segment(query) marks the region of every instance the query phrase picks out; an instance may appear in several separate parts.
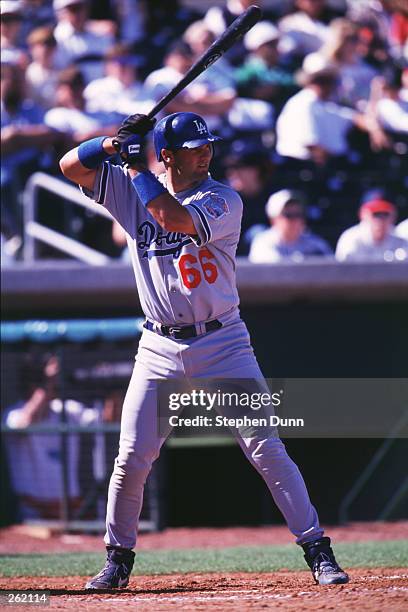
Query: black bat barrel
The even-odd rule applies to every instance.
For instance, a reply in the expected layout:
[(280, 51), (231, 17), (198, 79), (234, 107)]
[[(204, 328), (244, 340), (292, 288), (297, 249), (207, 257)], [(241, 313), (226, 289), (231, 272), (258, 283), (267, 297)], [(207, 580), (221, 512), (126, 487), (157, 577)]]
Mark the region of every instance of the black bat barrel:
[(261, 9), (257, 6), (253, 5), (248, 8), (243, 14), (238, 17), (192, 66), (185, 75), (154, 107), (148, 114), (148, 117), (152, 118), (201, 73), (218, 59), (229, 49), (247, 32), (259, 21), (262, 15)]

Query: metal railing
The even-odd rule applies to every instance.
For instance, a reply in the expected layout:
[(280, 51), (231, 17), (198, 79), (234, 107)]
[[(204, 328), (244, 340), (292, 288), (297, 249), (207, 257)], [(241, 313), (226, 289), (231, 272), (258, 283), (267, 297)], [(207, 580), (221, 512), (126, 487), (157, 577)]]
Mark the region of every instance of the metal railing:
[(37, 172), (30, 177), (27, 183), (23, 194), (24, 216), (24, 238), (23, 259), (25, 263), (33, 263), (37, 258), (37, 241), (45, 243), (52, 247), (69, 255), (73, 258), (88, 264), (98, 266), (107, 264), (111, 259), (104, 254), (44, 225), (40, 224), (37, 220), (39, 193), (40, 189), (45, 190), (64, 200), (88, 210), (94, 214), (112, 220), (111, 216), (106, 209), (87, 198), (79, 189), (45, 173)]
[[(339, 507), (338, 519), (340, 524), (347, 524), (351, 519), (350, 517), (352, 505), (361, 494), (365, 486), (371, 481), (375, 480), (377, 472), (386, 458), (392, 451), (399, 434), (407, 424), (408, 420), (408, 413), (406, 412), (397, 423), (386, 439), (382, 443), (372, 457), (342, 500)], [(389, 519), (394, 509), (401, 500), (408, 495), (408, 477), (405, 476), (399, 483), (394, 492), (381, 509), (375, 520), (384, 521)]]
[[(133, 367), (133, 355), (129, 346), (125, 358), (120, 347), (121, 342), (132, 343), (140, 338), (144, 319), (131, 317), (109, 319), (44, 320), (3, 321), (0, 326), (0, 334), (2, 353), (6, 363), (13, 353), (21, 359), (32, 350), (34, 355), (41, 355), (37, 348), (44, 345), (58, 356), (60, 367), (58, 386), (61, 405), (60, 420), (51, 422), (44, 416), (44, 420), (22, 428), (8, 425), (5, 418), (0, 424), (0, 433), (5, 445), (16, 436), (44, 436), (44, 445), (49, 436), (59, 436), (58, 447), (60, 467), (59, 519), (27, 518), (23, 522), (69, 531), (104, 531), (105, 523), (99, 507), (106, 505), (106, 492), (110, 475), (107, 457), (107, 441), (100, 446), (99, 459), (92, 458), (91, 478), (87, 480), (82, 479), (80, 505), (74, 508), (70, 505), (71, 493), (70, 481), (74, 473), (79, 482), (79, 474), (84, 465), (79, 453), (76, 459), (68, 440), (75, 435), (80, 446), (95, 444), (97, 435), (105, 439), (107, 435), (116, 434), (116, 438), (108, 443), (116, 447), (119, 440), (120, 422), (104, 422), (100, 413), (91, 423), (85, 424), (70, 422), (66, 410), (66, 400), (73, 398), (89, 408), (107, 396), (109, 390), (122, 384), (128, 375), (123, 372), (123, 360), (128, 364), (130, 373)], [(147, 482), (147, 494), (145, 501), (143, 517), (138, 528), (143, 531), (155, 531), (159, 529), (163, 520), (159, 479), (163, 477), (159, 463), (152, 471)], [(115, 372), (111, 370), (112, 382), (111, 387), (101, 384), (110, 374), (93, 377), (89, 369), (82, 378), (74, 372), (76, 368), (92, 368), (98, 356), (109, 352), (110, 367), (118, 364), (122, 367)], [(16, 378), (13, 384), (9, 379), (10, 365), (3, 371), (4, 383), (14, 388), (15, 398), (21, 393), (21, 382)], [(75, 345), (81, 348), (82, 365), (76, 351), (74, 358), (68, 351)], [(43, 477), (46, 483), (49, 476), (45, 468), (41, 473), (28, 472), (33, 476)], [(21, 456), (18, 446), (14, 446), (14, 464)], [(27, 466), (23, 459), (16, 474), (22, 473)], [(83, 354), (91, 351), (91, 358), (87, 361)], [(35, 460), (29, 469), (34, 470)], [(14, 359), (10, 363), (22, 363)]]

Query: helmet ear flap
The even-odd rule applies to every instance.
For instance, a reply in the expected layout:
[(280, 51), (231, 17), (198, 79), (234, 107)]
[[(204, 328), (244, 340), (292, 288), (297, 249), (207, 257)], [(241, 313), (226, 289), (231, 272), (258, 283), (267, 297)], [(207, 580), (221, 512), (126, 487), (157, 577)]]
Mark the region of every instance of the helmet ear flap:
[(172, 129), (172, 122), (175, 116), (176, 116), (180, 113), (174, 113), (164, 118), (157, 124), (156, 128), (157, 132), (154, 132), (154, 139), (158, 141), (155, 142), (156, 154), (158, 161), (163, 161), (161, 151), (165, 148), (169, 149), (170, 147), (164, 145), (170, 145), (173, 138)]

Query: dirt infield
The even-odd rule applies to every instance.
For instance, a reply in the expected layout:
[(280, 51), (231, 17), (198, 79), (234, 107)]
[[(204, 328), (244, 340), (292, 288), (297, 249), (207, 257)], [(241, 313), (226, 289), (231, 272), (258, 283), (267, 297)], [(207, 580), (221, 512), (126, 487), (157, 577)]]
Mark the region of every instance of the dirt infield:
[(309, 572), (276, 572), (269, 574), (196, 574), (161, 576), (138, 576), (131, 579), (130, 587), (117, 593), (89, 594), (83, 590), (84, 577), (52, 578), (26, 578), (0, 579), (0, 589), (46, 589), (51, 591), (50, 610), (62, 610), (70, 608), (76, 610), (97, 609), (102, 612), (114, 608), (129, 609), (137, 607), (138, 612), (155, 612), (183, 610), (205, 611), (212, 610), (257, 610), (278, 609), (283, 611), (324, 610), (353, 610), (379, 612), (386, 608), (388, 612), (401, 612), (408, 609), (408, 570), (395, 569), (359, 569), (350, 571), (351, 582), (346, 585), (323, 587), (314, 585)]
[[(67, 609), (109, 611), (114, 608), (127, 609), (137, 608), (138, 612), (187, 611), (277, 610), (288, 611), (327, 610), (384, 612), (400, 612), (408, 610), (408, 568), (360, 568), (348, 570), (352, 581), (346, 585), (323, 587), (314, 584), (309, 571), (294, 572), (284, 571), (265, 573), (198, 573), (151, 576), (133, 576), (129, 588), (116, 592), (91, 594), (82, 589), (86, 580), (83, 576), (59, 577), (32, 577), (0, 578), (0, 595), (8, 590), (37, 589), (49, 590), (51, 594), (50, 610), (63, 610)], [(286, 527), (273, 527), (216, 529), (169, 529), (161, 533), (141, 534), (139, 544), (141, 549), (220, 548), (249, 545), (276, 545), (291, 542), (292, 538)], [(33, 529), (22, 525), (0, 530), (0, 552), (4, 554), (103, 551), (102, 536), (53, 533), (43, 528)], [(333, 527), (326, 529), (334, 542), (408, 539), (408, 521), (391, 523), (358, 523), (343, 527)], [(27, 607), (13, 605), (13, 609), (27, 609)]]

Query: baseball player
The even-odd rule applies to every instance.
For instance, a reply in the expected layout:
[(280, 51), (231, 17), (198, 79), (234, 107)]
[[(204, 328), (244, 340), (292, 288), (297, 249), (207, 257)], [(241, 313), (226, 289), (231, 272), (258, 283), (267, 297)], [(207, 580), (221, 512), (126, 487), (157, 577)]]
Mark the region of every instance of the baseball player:
[[(132, 115), (124, 121), (115, 138), (102, 137), (86, 141), (65, 155), (60, 162), (63, 175), (80, 185), (84, 193), (105, 207), (125, 230), (142, 308), (146, 317), (133, 372), (123, 406), (119, 449), (109, 487), (105, 539), (107, 559), (104, 569), (86, 584), (86, 589), (111, 589), (127, 586), (133, 565), (138, 523), (145, 481), (164, 441), (157, 433), (157, 387), (160, 380), (185, 377), (264, 380), (255, 358), (246, 326), (240, 317), (235, 279), (235, 254), (240, 232), (242, 202), (238, 194), (228, 187), (214, 180), (208, 172), (217, 136), (210, 133), (202, 116), (183, 112), (166, 116), (157, 123), (143, 115)], [(348, 582), (348, 576), (337, 564), (328, 538), (324, 536), (301, 474), (277, 435), (266, 436), (255, 430), (249, 438), (237, 433), (237, 440), (246, 456), (263, 477), (298, 544), (302, 547), (317, 584), (335, 584)], [(157, 159), (164, 162), (165, 173), (157, 178), (143, 164), (144, 137), (154, 126), (153, 137)], [(112, 164), (107, 160), (118, 151), (123, 161), (122, 166)]]

